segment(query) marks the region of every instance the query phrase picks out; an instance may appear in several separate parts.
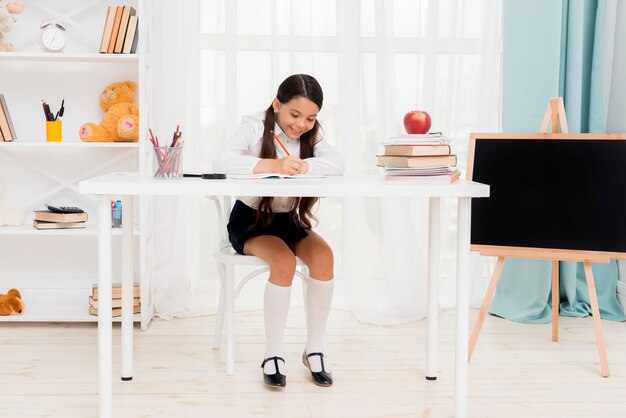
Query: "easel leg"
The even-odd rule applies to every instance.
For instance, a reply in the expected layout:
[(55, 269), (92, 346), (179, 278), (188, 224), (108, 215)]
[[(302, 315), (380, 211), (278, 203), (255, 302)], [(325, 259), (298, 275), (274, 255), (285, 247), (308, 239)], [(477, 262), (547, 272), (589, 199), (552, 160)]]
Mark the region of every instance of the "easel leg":
[(609, 377), (609, 371), (604, 340), (602, 331), (600, 314), (595, 285), (592, 269), (591, 262), (585, 260), (584, 267), (587, 284), (595, 330), (596, 340), (599, 352), (602, 372), (602, 377)]
[(559, 260), (553, 260), (552, 263), (552, 342), (558, 342), (558, 327), (559, 305), (560, 300), (559, 289)]
[(498, 257), (492, 276), (477, 318), (470, 337), (468, 352), (468, 362), (471, 361), (471, 357), (483, 324), (487, 312), (492, 300), (498, 282), (502, 271), (505, 259), (504, 257)]

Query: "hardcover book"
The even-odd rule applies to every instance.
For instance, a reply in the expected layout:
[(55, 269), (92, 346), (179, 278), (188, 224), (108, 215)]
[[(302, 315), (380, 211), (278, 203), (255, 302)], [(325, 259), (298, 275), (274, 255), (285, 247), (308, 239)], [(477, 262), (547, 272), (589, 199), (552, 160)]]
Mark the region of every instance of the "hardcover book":
[(2, 139), (7, 142), (16, 140), (17, 138), (14, 126), (11, 119), (6, 101), (6, 100), (3, 94), (0, 94), (0, 129), (2, 132)]
[(419, 167), (424, 167), (440, 165), (445, 165), (456, 166), (457, 162), (456, 155), (450, 154), (451, 155), (433, 156), (393, 156), (383, 155), (377, 156), (378, 166), (401, 167), (406, 167), (410, 168)]
[[(117, 299), (121, 298), (122, 294), (121, 283), (113, 283), (112, 288), (112, 298)], [(133, 284), (133, 298), (140, 298), (140, 289), (138, 284)], [(93, 283), (92, 288), (92, 296), (94, 300), (98, 301), (98, 285)]]
[(34, 220), (33, 224), (35, 228), (40, 230), (61, 229), (72, 229), (85, 228), (85, 222), (48, 222), (44, 221)]
[(449, 144), (415, 144), (413, 145), (385, 145), (385, 156), (425, 156), (448, 155), (452, 152)]
[[(122, 309), (121, 307), (119, 308), (113, 308), (112, 311), (112, 317), (118, 317), (122, 315)], [(92, 315), (98, 315), (98, 309), (93, 307), (94, 306), (89, 306), (89, 313)], [(141, 306), (139, 305), (135, 305), (137, 306), (133, 306), (133, 314), (140, 313), (141, 311)]]
[(87, 221), (88, 217), (87, 212), (75, 213), (60, 213), (54, 212), (47, 210), (34, 210), (34, 219), (38, 221), (53, 222), (58, 223), (79, 222), (83, 222)]
[[(113, 298), (112, 301), (112, 308), (121, 308), (122, 304), (122, 299), (120, 298)], [(93, 298), (93, 296), (89, 296), (88, 300), (90, 306), (97, 309), (98, 307), (98, 300)], [(133, 298), (133, 306), (139, 306), (140, 304), (140, 300), (137, 296), (137, 298)]]

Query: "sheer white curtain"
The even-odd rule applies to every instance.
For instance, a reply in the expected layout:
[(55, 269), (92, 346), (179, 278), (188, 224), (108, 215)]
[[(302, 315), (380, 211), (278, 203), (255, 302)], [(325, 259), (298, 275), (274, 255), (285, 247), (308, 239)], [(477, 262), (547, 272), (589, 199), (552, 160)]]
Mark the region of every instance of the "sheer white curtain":
[[(497, 131), (499, 124), (500, 34), (500, 1), (458, 0), (205, 0), (188, 4), (188, 15), (173, 13), (167, 18), (178, 17), (168, 31), (171, 36), (185, 32), (198, 42), (182, 42), (180, 54), (199, 58), (199, 70), (182, 71), (181, 80), (163, 79), (166, 86), (180, 82), (199, 87), (185, 92), (200, 105), (189, 110), (199, 115), (198, 135), (191, 138), (200, 171), (209, 171), (211, 158), (235, 130), (242, 116), (267, 108), (280, 82), (290, 74), (304, 72), (316, 77), (324, 89), (325, 99), (320, 119), (329, 142), (344, 155), (348, 174), (378, 173), (375, 156), (383, 151), (378, 142), (388, 137), (403, 133), (402, 118), (407, 111), (419, 108), (429, 111), (434, 122), (431, 130), (440, 131), (453, 138), (452, 148), (464, 170), (468, 133), (474, 131)], [(419, 319), (425, 315), (425, 270), (428, 203), (413, 200), (339, 199), (322, 199), (318, 213), (319, 231), (335, 249), (337, 286), (335, 307), (353, 309), (358, 318), (377, 323), (396, 323)], [(210, 204), (201, 201), (197, 203), (198, 217), (189, 221), (196, 229), (197, 273), (193, 276), (210, 289), (216, 289), (217, 272), (210, 256), (215, 252), (215, 215)], [(441, 274), (451, 283), (455, 273), (454, 230), (444, 228)], [(443, 305), (452, 305), (454, 285), (441, 285)], [(260, 293), (251, 291), (247, 307), (261, 307)], [(443, 203), (444, 217), (455, 216), (455, 201)], [(201, 312), (217, 302), (210, 296)]]

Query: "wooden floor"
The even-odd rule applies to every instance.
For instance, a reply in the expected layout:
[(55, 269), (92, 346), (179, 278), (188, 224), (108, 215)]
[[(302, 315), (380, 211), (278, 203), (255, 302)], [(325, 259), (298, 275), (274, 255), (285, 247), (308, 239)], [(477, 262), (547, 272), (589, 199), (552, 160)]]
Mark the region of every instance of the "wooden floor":
[[(286, 333), (287, 389), (273, 392), (263, 386), (260, 364), (264, 350), (262, 311), (237, 313), (236, 374), (229, 377), (224, 374), (224, 352), (210, 348), (214, 316), (151, 323), (147, 332), (135, 331), (134, 381), (114, 381), (114, 417), (273, 417), (298, 418), (449, 417), (453, 415), (454, 311), (443, 311), (440, 316), (439, 377), (437, 381), (424, 380), (426, 321), (401, 326), (383, 327), (360, 324), (348, 312), (332, 311), (329, 333), (335, 384), (331, 389), (314, 386), (300, 361), (305, 339), (302, 308), (292, 308)], [(469, 370), (468, 417), (626, 417), (626, 324), (603, 320), (611, 377), (602, 379), (591, 318), (560, 318), (560, 343), (550, 342), (550, 325), (524, 325), (488, 316)], [(0, 325), (0, 405), (3, 417), (97, 417), (97, 332), (95, 324), (4, 324)], [(114, 328), (114, 376), (119, 376), (119, 325)]]

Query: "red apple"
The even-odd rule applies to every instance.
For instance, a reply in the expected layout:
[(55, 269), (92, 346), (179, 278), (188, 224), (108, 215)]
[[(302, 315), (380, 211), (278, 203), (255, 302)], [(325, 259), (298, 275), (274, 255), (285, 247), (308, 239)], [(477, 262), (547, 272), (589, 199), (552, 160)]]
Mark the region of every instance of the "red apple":
[(431, 116), (425, 111), (415, 110), (407, 113), (404, 117), (404, 125), (405, 129), (408, 134), (427, 134), (431, 126)]

